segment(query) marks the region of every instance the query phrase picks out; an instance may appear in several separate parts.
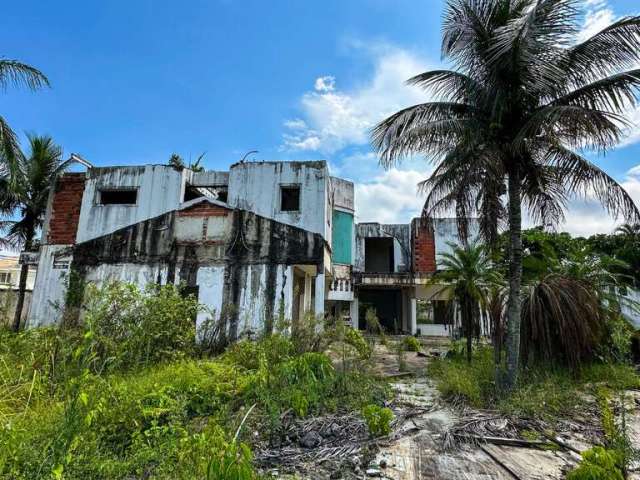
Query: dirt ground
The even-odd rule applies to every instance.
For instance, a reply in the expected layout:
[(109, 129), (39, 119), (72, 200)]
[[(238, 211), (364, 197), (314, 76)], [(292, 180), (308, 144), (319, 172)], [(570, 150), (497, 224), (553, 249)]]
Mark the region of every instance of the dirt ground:
[[(421, 354), (406, 351), (401, 361), (394, 346), (401, 338), (389, 337), (386, 345), (376, 341), (371, 369), (379, 375), (389, 379), (396, 396), (390, 407), (394, 412), (393, 432), (388, 438), (369, 440), (364, 423), (356, 414), (305, 420), (292, 428), (291, 436), (298, 444), (273, 453), (271, 468), (265, 470), (278, 479), (359, 479), (376, 478), (392, 480), (417, 480), (428, 479), (449, 480), (466, 479), (473, 480), (502, 479), (514, 480), (563, 479), (567, 473), (580, 459), (579, 453), (591, 447), (595, 437), (597, 419), (585, 412), (581, 419), (564, 422), (556, 432), (556, 439), (564, 447), (549, 448), (546, 439), (544, 447), (504, 445), (499, 442), (451, 441), (463, 435), (469, 425), (491, 437), (519, 440), (518, 426), (493, 412), (455, 409), (443, 401), (432, 383), (426, 376), (426, 367), (431, 358), (446, 354), (449, 344), (446, 339), (422, 338)], [(628, 429), (636, 447), (640, 449), (640, 392), (632, 391), (627, 394)], [(640, 471), (634, 471), (630, 479), (640, 480)], [(309, 440), (315, 440), (316, 445), (309, 449)]]

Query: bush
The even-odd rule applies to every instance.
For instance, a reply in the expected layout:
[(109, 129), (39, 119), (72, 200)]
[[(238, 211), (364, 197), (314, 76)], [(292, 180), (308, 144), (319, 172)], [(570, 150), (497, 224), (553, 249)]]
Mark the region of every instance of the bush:
[[(319, 333), (304, 337), (312, 341), (296, 342), (282, 335), (271, 335), (257, 342), (241, 341), (215, 359), (201, 359), (202, 351), (194, 348), (194, 326), (189, 316), (198, 309), (193, 299), (182, 298), (174, 287), (148, 289), (142, 292), (129, 285), (113, 284), (100, 289), (89, 286), (84, 324), (71, 328), (41, 329), (18, 333), (0, 332), (0, 463), (0, 477), (21, 480), (37, 478), (89, 478), (97, 480), (137, 478), (180, 479), (200, 478), (241, 480), (258, 478), (251, 466), (252, 458), (247, 434), (233, 435), (248, 405), (256, 404), (248, 421), (256, 426), (251, 428), (277, 438), (279, 421), (290, 412), (300, 417), (339, 409), (360, 411), (364, 405), (388, 399), (388, 387), (362, 371), (335, 371), (328, 356), (317, 352), (298, 353), (321, 337)], [(363, 339), (359, 332), (348, 334), (351, 342), (362, 347)]]
[(622, 315), (618, 314), (608, 319), (605, 325), (606, 332), (605, 339), (600, 347), (600, 354), (605, 360), (613, 362), (627, 362), (631, 360), (632, 339), (634, 332), (633, 326)]
[(360, 331), (352, 328), (346, 328), (344, 338), (345, 343), (351, 345), (356, 351), (359, 357), (364, 360), (370, 358), (372, 354), (372, 350), (371, 346), (364, 337)]
[(84, 319), (87, 328), (95, 333), (95, 347), (99, 362), (98, 367), (110, 370), (122, 370), (174, 360), (190, 355), (195, 349), (195, 319), (198, 309), (198, 302), (192, 297), (183, 297), (178, 287), (171, 285), (158, 286), (151, 285), (141, 292), (135, 285), (112, 282), (99, 287), (91, 284), (87, 287), (85, 305), (86, 313)]
[(579, 465), (573, 470), (567, 474), (567, 480), (624, 480), (624, 477), (617, 465), (617, 456), (615, 452), (599, 447), (595, 447), (582, 454), (583, 459)]
[(388, 408), (384, 408), (374, 404), (370, 404), (363, 408), (362, 413), (364, 419), (367, 425), (369, 432), (372, 437), (376, 437), (385, 436), (391, 433), (391, 423), (394, 417), (393, 412)]
[(422, 346), (420, 342), (416, 337), (412, 336), (406, 336), (403, 341), (405, 347), (407, 351), (414, 352), (418, 352), (421, 350)]

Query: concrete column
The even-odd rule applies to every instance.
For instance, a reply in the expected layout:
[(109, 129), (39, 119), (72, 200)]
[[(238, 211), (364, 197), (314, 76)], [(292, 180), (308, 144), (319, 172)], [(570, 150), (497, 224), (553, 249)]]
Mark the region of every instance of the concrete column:
[(357, 329), (359, 328), (359, 317), (358, 319), (359, 311), (359, 304), (358, 299), (356, 296), (352, 302), (351, 300), (349, 307), (350, 307), (350, 311), (351, 323), (352, 328)]
[(417, 301), (415, 297), (410, 298), (409, 319), (409, 330), (412, 335), (415, 335), (417, 331)]
[(312, 305), (312, 287), (313, 277), (305, 273), (304, 287), (303, 304), (303, 312), (310, 312)]
[(323, 316), (325, 309), (325, 274), (318, 274), (315, 279), (315, 297), (314, 310), (316, 316), (320, 315)]

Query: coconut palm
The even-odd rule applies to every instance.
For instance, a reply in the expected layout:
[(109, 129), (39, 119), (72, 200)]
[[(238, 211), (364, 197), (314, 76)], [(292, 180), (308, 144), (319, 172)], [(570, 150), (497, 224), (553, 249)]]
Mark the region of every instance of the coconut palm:
[[(640, 60), (640, 17), (624, 17), (587, 40), (578, 42), (579, 4), (578, 0), (449, 0), (444, 18), (442, 52), (455, 69), (426, 72), (410, 79), (409, 83), (423, 87), (436, 97), (434, 101), (403, 109), (380, 123), (372, 132), (373, 143), (381, 155), (381, 163), (388, 167), (408, 155), (425, 154), (436, 164), (434, 172), (422, 187), (429, 190), (423, 214), (429, 215), (454, 208), (459, 216), (479, 215), (482, 234), (490, 240), (496, 236), (500, 220), (506, 220), (509, 228), (509, 296), (507, 304), (507, 385), (515, 384), (519, 360), (522, 270), (522, 207), (526, 208), (534, 219), (545, 225), (561, 222), (567, 200), (576, 195), (595, 196), (611, 214), (636, 222), (640, 219), (640, 213), (631, 198), (615, 180), (578, 152), (585, 148), (603, 151), (618, 144), (629, 124), (624, 114), (636, 104), (636, 94), (640, 84), (640, 69), (632, 69)], [(460, 220), (459, 227), (464, 237), (466, 221)]]
[(491, 289), (498, 281), (498, 277), (484, 246), (473, 244), (462, 246), (449, 243), (452, 252), (441, 254), (438, 260), (438, 272), (432, 277), (436, 285), (445, 285), (445, 289), (450, 289), (460, 310), (463, 334), (466, 338), (467, 346), (467, 360), (471, 362), (472, 344), (473, 338), (479, 336), (480, 330), (481, 311), (486, 310), (489, 304)]
[[(49, 86), (48, 80), (44, 74), (35, 68), (15, 60), (5, 59), (0, 59), (0, 89), (5, 90), (10, 86), (17, 87), (26, 87), (32, 90), (38, 89), (42, 87)], [(2, 169), (12, 171), (17, 167), (17, 163), (21, 153), (16, 135), (10, 127), (5, 118), (0, 115), (0, 154), (2, 158)]]
[[(62, 162), (62, 149), (54, 143), (51, 137), (28, 135), (30, 150), (28, 157), (20, 153), (16, 166), (11, 173), (7, 172), (4, 176), (0, 177), (0, 211), (8, 220), (3, 220), (0, 225), (5, 235), (3, 239), (4, 245), (14, 249), (20, 249), (28, 252), (34, 248), (35, 237), (42, 224), (47, 205), (48, 197), (56, 177), (66, 164)], [(18, 296), (13, 324), (14, 331), (19, 330), (24, 300), (28, 270), (28, 264), (22, 264), (20, 274)]]

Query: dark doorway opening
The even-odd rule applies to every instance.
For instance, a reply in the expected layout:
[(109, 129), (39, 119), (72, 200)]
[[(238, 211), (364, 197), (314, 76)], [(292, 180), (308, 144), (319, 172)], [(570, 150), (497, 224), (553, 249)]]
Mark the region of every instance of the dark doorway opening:
[(394, 258), (394, 239), (390, 237), (377, 237), (375, 238), (365, 238), (365, 272), (370, 273), (391, 273), (395, 271)]
[(433, 303), (433, 308), (434, 314), (433, 323), (443, 325), (453, 325), (453, 302), (441, 300), (434, 300)]
[(359, 308), (359, 329), (366, 329), (366, 311), (370, 308), (376, 309), (376, 314), (385, 332), (394, 334), (399, 333), (402, 329), (402, 297), (400, 289), (373, 289), (365, 290), (361, 289), (358, 294)]

